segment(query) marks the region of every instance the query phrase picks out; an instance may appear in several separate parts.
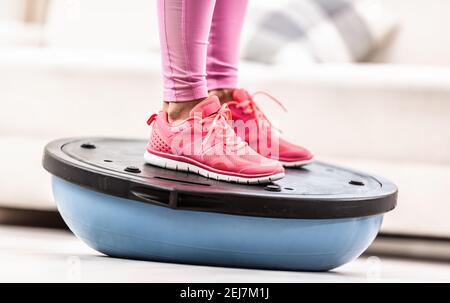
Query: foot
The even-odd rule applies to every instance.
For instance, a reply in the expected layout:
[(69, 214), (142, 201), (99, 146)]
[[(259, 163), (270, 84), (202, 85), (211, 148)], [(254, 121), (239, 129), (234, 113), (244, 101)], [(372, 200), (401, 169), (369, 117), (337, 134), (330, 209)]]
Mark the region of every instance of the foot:
[(144, 157), (147, 163), (164, 168), (196, 173), (206, 177), (224, 181), (252, 184), (265, 183), (280, 179), (284, 176), (284, 168), (278, 162), (262, 156), (249, 147), (247, 143), (237, 136), (230, 125), (231, 113), (226, 104), (221, 106), (219, 100), (216, 96), (212, 96), (196, 105), (191, 111), (187, 119), (177, 124), (170, 123), (166, 112), (162, 111), (151, 116), (147, 123), (153, 125), (150, 137)]
[[(245, 89), (235, 89), (232, 96), (233, 101), (228, 103), (230, 109), (232, 113), (233, 123), (235, 129), (242, 138), (254, 149), (260, 154), (268, 158), (277, 159), (284, 167), (298, 167), (312, 162), (313, 158), (312, 153), (303, 147), (294, 144), (281, 137), (276, 129), (273, 128), (267, 117), (263, 114), (261, 110), (255, 103), (252, 96)], [(246, 126), (245, 132), (239, 133), (239, 127), (236, 127), (240, 121), (244, 122)], [(271, 98), (279, 103), (277, 100), (272, 97)]]

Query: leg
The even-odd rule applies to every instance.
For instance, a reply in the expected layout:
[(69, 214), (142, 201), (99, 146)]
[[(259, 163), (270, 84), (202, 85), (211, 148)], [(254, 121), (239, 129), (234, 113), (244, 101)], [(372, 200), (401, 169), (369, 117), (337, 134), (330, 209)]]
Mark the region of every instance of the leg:
[(237, 79), (241, 30), (243, 25), (247, 8), (248, 0), (217, 0), (213, 15), (209, 41), (207, 63), (207, 84), (211, 94), (218, 95), (221, 101), (226, 101), (231, 99), (232, 90), (237, 87)]
[(215, 4), (215, 0), (158, 0), (158, 14), (164, 86), (164, 101), (163, 109), (169, 113), (169, 120), (179, 120), (184, 119), (196, 104), (208, 96), (206, 77), (206, 62), (208, 39)]

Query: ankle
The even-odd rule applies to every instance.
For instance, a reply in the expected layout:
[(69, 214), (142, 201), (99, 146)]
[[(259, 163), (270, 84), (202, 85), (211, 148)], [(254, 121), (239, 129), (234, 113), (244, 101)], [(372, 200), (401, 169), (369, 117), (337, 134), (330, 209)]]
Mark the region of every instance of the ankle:
[(168, 116), (168, 119), (169, 123), (176, 123), (181, 122), (185, 120), (189, 117), (190, 111), (199, 103), (205, 99), (197, 99), (199, 100), (194, 100), (179, 102), (170, 102), (164, 101), (163, 108), (163, 110), (167, 112)]
[(218, 97), (222, 105), (223, 104), (233, 100), (233, 93), (234, 89), (215, 89), (209, 91), (209, 96), (210, 96), (214, 95)]

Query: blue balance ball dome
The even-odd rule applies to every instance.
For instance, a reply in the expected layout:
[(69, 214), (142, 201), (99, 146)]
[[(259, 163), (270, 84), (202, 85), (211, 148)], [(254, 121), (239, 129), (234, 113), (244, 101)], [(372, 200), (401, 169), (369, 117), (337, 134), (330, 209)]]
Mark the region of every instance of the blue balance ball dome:
[(397, 190), (395, 185), (384, 179), (322, 163), (313, 163), (302, 169), (288, 169), (284, 179), (268, 185), (240, 185), (211, 180), (192, 174), (167, 170), (143, 164), (142, 152), (146, 142), (138, 140), (87, 138), (83, 139), (62, 139), (50, 143), (46, 146), (43, 163), (45, 168), (52, 174), (53, 193), (60, 213), (74, 234), (96, 250), (110, 256), (143, 260), (253, 268), (318, 271), (326, 271), (342, 265), (356, 258), (365, 251), (375, 238), (381, 226), (384, 214), (395, 207)]

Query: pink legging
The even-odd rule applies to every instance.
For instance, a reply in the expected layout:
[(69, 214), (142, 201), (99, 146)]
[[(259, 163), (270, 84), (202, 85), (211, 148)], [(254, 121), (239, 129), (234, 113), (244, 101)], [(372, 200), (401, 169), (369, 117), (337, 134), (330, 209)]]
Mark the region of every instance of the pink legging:
[(208, 96), (208, 90), (223, 88), (235, 88), (237, 84), (237, 76), (239, 56), (239, 43), (241, 31), (247, 7), (247, 0), (158, 0), (158, 14), (162, 62), (164, 82), (164, 101), (177, 102), (204, 98)]

